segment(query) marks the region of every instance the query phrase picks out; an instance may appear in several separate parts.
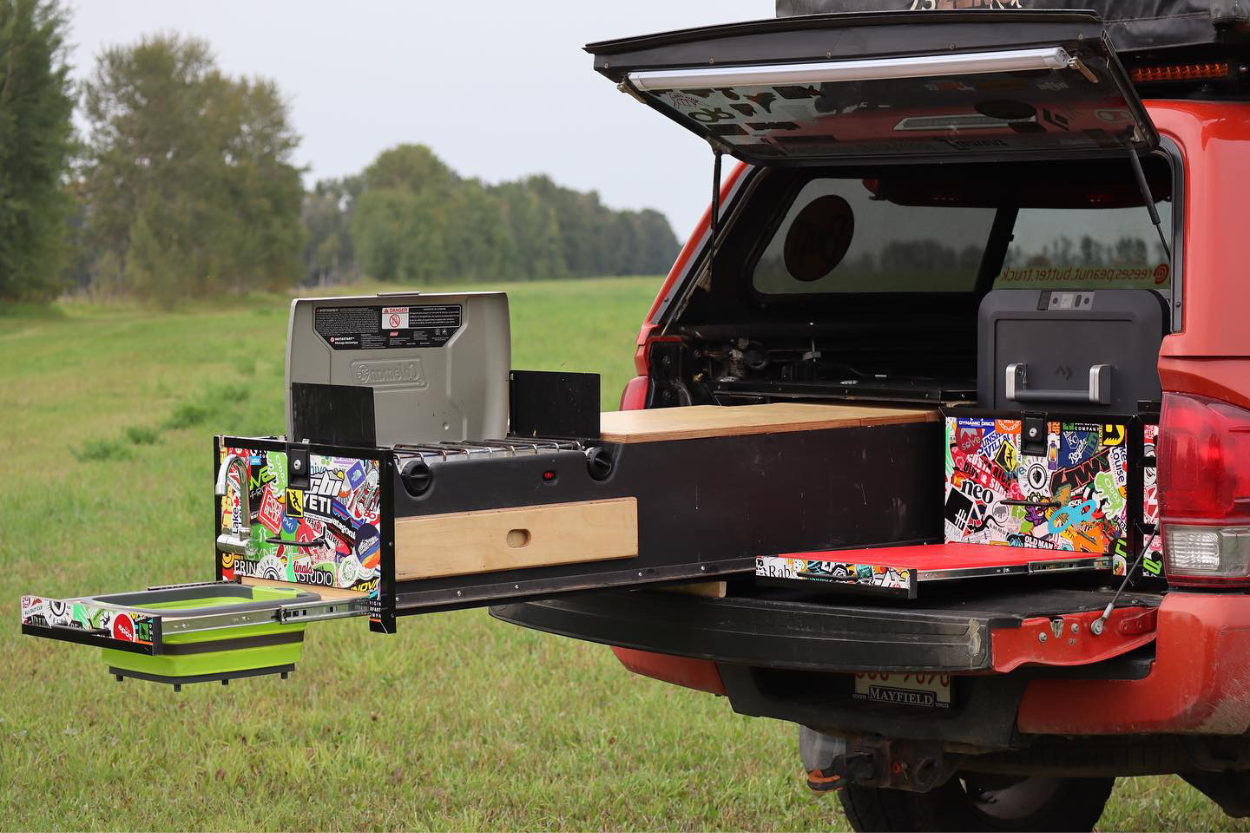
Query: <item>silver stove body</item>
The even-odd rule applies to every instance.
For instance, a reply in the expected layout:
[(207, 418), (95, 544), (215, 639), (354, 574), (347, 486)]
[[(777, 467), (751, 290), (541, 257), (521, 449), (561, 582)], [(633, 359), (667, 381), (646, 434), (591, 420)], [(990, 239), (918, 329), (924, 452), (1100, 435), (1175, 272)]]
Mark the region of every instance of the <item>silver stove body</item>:
[(291, 305), (286, 358), (286, 407), (287, 437), (298, 442), (292, 407), (292, 385), (298, 383), (372, 388), (376, 439), (378, 446), (503, 438), (508, 432), (510, 355), (510, 325), (507, 295), (499, 291), (437, 294), (412, 293), (297, 299)]

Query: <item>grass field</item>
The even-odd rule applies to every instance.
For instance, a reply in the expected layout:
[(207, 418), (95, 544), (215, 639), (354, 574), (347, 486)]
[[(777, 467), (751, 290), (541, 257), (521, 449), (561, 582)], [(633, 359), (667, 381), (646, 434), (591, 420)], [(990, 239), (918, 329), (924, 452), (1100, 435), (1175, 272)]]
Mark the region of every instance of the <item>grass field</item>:
[[(814, 797), (801, 785), (794, 727), (735, 715), (724, 700), (629, 675), (607, 649), (500, 624), (480, 610), (404, 618), (396, 636), (370, 635), (362, 621), (329, 622), (310, 628), (304, 661), (289, 681), (266, 678), (173, 691), (157, 685), (112, 682), (95, 650), (19, 636), (17, 598), (23, 591), (66, 596), (212, 578), (211, 435), (280, 432), (286, 299), (260, 296), (172, 312), (78, 306), (0, 316), (0, 680), (0, 830), (258, 829), (676, 829), (779, 830), (846, 829), (835, 799)], [(607, 408), (632, 374), (632, 344), (658, 279), (608, 279), (511, 286), (515, 367), (601, 371)], [(1103, 820), (1104, 830), (1245, 830), (1176, 778), (1122, 780)]]

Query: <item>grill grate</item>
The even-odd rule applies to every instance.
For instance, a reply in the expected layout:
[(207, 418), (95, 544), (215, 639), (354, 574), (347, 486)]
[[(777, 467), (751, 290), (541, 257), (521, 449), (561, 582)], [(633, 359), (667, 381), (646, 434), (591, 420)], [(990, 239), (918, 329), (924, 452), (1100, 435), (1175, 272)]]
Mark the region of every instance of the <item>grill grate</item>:
[(393, 448), (396, 455), (400, 460), (421, 459), (428, 462), (479, 457), (509, 457), (532, 456), (563, 451), (585, 451), (582, 441), (571, 440), (508, 438), (504, 440), (454, 441), (426, 444), (396, 444)]

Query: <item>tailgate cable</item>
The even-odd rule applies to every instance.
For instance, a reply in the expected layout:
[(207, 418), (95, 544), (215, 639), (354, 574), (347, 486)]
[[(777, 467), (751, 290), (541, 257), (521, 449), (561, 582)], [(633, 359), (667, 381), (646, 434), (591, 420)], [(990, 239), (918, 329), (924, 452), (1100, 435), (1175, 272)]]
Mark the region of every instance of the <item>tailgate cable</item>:
[(1141, 564), (1145, 555), (1149, 550), (1158, 532), (1158, 524), (1144, 544), (1133, 565), (1127, 569), (1123, 581), (1099, 618), (1093, 621), (1090, 626), (1091, 631), (1095, 636), (1102, 635), (1106, 622), (1109, 618), (1116, 602), (1126, 587), (1133, 574)]

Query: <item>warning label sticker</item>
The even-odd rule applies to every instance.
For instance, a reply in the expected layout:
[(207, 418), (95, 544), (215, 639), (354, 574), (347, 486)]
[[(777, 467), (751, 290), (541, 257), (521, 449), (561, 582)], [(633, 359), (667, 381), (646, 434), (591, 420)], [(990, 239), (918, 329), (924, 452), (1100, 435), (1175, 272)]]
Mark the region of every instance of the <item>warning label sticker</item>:
[(408, 316), (409, 307), (383, 307), (381, 311), (383, 325), (388, 328), (403, 329), (408, 328), (409, 314)]
[(317, 307), (314, 313), (314, 329), (334, 350), (421, 348), (441, 348), (455, 335), (462, 323), (462, 306), (457, 303), (425, 306), (389, 307), (352, 306), (348, 307)]

